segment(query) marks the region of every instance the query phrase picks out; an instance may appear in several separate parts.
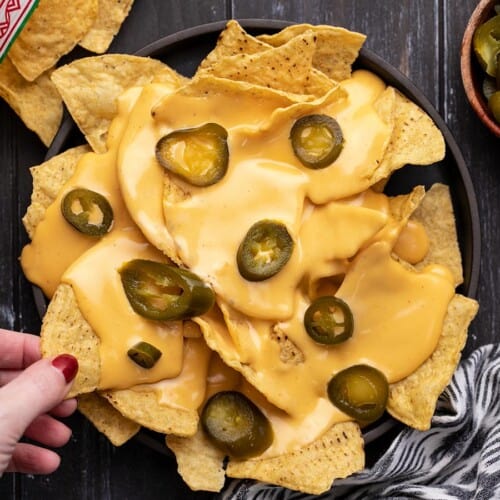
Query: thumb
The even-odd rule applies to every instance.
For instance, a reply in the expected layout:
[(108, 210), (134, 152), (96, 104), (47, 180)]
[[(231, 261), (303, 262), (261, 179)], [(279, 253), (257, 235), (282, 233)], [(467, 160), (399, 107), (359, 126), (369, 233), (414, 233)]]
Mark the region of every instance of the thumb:
[(49, 411), (64, 399), (78, 370), (78, 363), (75, 357), (67, 354), (63, 354), (51, 359), (42, 359), (32, 364), (14, 379), (6, 385), (0, 389), (0, 418), (2, 433), (18, 439), (23, 435), (25, 430), (36, 417)]

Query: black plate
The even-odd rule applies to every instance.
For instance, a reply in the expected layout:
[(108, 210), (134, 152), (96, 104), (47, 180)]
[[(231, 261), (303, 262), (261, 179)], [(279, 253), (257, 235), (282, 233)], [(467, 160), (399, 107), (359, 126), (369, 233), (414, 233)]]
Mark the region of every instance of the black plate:
[[(473, 185), (462, 155), (457, 144), (443, 120), (432, 105), (417, 87), (395, 68), (367, 49), (363, 48), (354, 67), (368, 69), (399, 90), (428, 113), (442, 132), (446, 142), (446, 157), (440, 162), (428, 167), (419, 167), (407, 166), (393, 174), (386, 188), (388, 194), (408, 193), (415, 185), (424, 185), (428, 187), (437, 182), (447, 184), (450, 188), (456, 217), (459, 242), (463, 260), (464, 283), (458, 288), (458, 292), (473, 298), (477, 292), (480, 258), (480, 228), (477, 204)], [(224, 21), (197, 26), (163, 38), (138, 51), (137, 55), (154, 57), (163, 61), (185, 76), (192, 76), (201, 61), (215, 45), (218, 36), (225, 25)], [(66, 117), (47, 154), (47, 159), (70, 147), (84, 142), (83, 137), (70, 117)], [(273, 33), (292, 23), (275, 20), (251, 20), (240, 20), (241, 24), (250, 34)], [(389, 417), (385, 417), (364, 430), (365, 442), (369, 443), (382, 436), (394, 427), (395, 421)], [(136, 438), (153, 448), (164, 453), (168, 452), (164, 445), (164, 439), (143, 430)], [(35, 299), (40, 316), (44, 315), (47, 303), (40, 289), (34, 287)]]

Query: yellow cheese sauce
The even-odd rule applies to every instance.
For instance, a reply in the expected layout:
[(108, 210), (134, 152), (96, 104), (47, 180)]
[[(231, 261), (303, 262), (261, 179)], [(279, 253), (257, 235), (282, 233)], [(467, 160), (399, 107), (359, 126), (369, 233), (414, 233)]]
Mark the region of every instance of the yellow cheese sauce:
[(86, 153), (80, 160), (73, 175), (58, 195), (55, 201), (48, 207), (44, 217), (37, 227), (31, 243), (24, 247), (21, 257), (21, 263), (25, 274), (30, 281), (40, 287), (47, 297), (52, 297), (64, 272), (71, 263), (96, 243), (97, 239), (79, 232), (67, 223), (61, 214), (61, 201), (68, 192), (76, 188), (84, 188), (98, 192), (106, 198), (112, 207), (114, 215), (113, 228), (130, 226), (131, 220), (123, 202), (117, 182), (115, 165), (117, 152), (115, 145), (123, 133), (128, 120), (128, 116), (142, 88), (132, 88), (122, 95), (118, 102), (119, 115), (113, 122), (108, 136), (109, 150), (104, 154)]
[[(61, 280), (72, 285), (83, 315), (101, 339), (101, 389), (132, 387), (157, 391), (159, 404), (198, 410), (209, 396), (220, 390), (237, 389), (253, 398), (272, 422), (276, 439), (266, 455), (281, 453), (316, 439), (334, 423), (349, 419), (327, 400), (326, 385), (334, 373), (354, 364), (365, 363), (380, 369), (392, 383), (402, 379), (417, 369), (434, 351), (454, 289), (448, 270), (434, 265), (418, 273), (393, 259), (393, 252), (413, 264), (424, 259), (429, 241), (421, 225), (391, 216), (389, 197), (368, 189), (390, 139), (391, 127), (377, 112), (376, 103), (387, 86), (378, 77), (361, 69), (322, 99), (298, 103), (272, 90), (242, 92), (242, 85), (232, 84), (223, 92), (201, 80), (179, 89), (158, 82), (126, 93), (120, 100), (119, 112), (110, 131), (107, 154), (86, 154), (56, 201), (50, 207), (20, 259), (27, 276), (50, 297)], [(160, 250), (200, 276), (216, 291), (218, 306), (196, 320), (205, 337), (184, 339), (182, 322), (154, 322), (136, 315), (128, 303), (117, 270), (129, 259), (138, 258), (167, 261)], [(173, 130), (196, 126), (214, 121), (228, 130), (229, 168), (223, 180), (203, 189), (174, 178), (172, 195), (164, 197), (164, 171), (155, 158), (155, 142)], [(295, 244), (291, 258), (280, 272), (264, 282), (248, 282), (240, 276), (236, 263), (237, 248), (251, 225), (264, 218), (284, 222)], [(319, 170), (306, 169), (295, 156), (289, 140), (290, 127), (297, 118), (310, 113), (325, 113), (337, 118), (346, 140), (340, 156), (330, 167)], [(348, 303), (355, 317), (354, 335), (347, 341), (331, 348), (316, 344), (304, 331), (303, 315), (312, 297), (329, 289)], [(73, 230), (60, 216), (60, 198), (73, 187), (85, 187), (106, 195), (116, 214), (112, 231), (98, 242)], [(126, 350), (139, 340), (150, 342), (164, 353), (152, 370), (141, 369), (126, 356)], [(246, 380), (235, 369), (244, 371)]]
[[(132, 227), (122, 230), (116, 229), (78, 259), (63, 275), (63, 281), (71, 285), (75, 293), (80, 310), (100, 338), (101, 371), (99, 389), (126, 388), (139, 383), (152, 382), (177, 376), (181, 372), (183, 344), (182, 321), (170, 322), (152, 321), (139, 316), (131, 307), (125, 294), (118, 271), (125, 262), (137, 258), (166, 262), (166, 257), (148, 243), (137, 229)], [(145, 341), (155, 346), (162, 352), (162, 356), (152, 369), (143, 369), (125, 355), (129, 348), (141, 341)]]

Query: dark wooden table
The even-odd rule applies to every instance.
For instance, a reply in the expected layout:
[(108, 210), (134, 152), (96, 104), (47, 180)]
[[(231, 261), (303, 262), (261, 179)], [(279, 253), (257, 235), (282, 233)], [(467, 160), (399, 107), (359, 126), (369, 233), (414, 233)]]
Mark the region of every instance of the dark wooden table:
[[(231, 18), (262, 18), (337, 25), (368, 34), (366, 46), (409, 77), (436, 107), (457, 140), (473, 179), (478, 201), (482, 235), (481, 272), (477, 296), (481, 305), (480, 312), (471, 329), (466, 354), (478, 346), (496, 341), (500, 330), (500, 317), (497, 305), (500, 273), (500, 141), (489, 134), (469, 108), (462, 86), (459, 67), (460, 45), (464, 27), (478, 0), (329, 0), (138, 0), (110, 49), (115, 52), (132, 52), (157, 39), (195, 25)], [(61, 450), (62, 466), (52, 476), (5, 475), (0, 481), (0, 499), (98, 500), (210, 498), (207, 494), (190, 492), (175, 473), (175, 460), (134, 439), (120, 448), (115, 448), (78, 414), (68, 419), (74, 434), (69, 444)], [(0, 327), (36, 333), (41, 329), (30, 286), (22, 275), (18, 262), (20, 252), (27, 239), (20, 221), (29, 201), (32, 182), (27, 168), (43, 161), (46, 150), (34, 134), (28, 131), (5, 103), (0, 102), (0, 223), (2, 234), (0, 241)], [(390, 434), (377, 445), (382, 449)]]

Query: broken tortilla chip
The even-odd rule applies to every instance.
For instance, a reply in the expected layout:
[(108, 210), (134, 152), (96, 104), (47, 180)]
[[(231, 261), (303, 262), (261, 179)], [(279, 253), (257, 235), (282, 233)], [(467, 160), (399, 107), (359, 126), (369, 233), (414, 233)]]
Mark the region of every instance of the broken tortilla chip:
[(83, 394), (77, 397), (78, 405), (78, 410), (95, 426), (97, 430), (105, 435), (114, 446), (120, 446), (132, 438), (140, 429), (140, 425), (133, 421), (124, 417), (104, 398), (96, 393)]
[(210, 68), (224, 58), (241, 54), (252, 55), (267, 50), (273, 46), (259, 40), (246, 32), (236, 20), (230, 20), (227, 24), (225, 28), (220, 34), (218, 38), (217, 43), (213, 50), (203, 59), (198, 68), (197, 73)]
[(90, 29), (80, 41), (79, 45), (89, 51), (101, 54), (107, 51), (114, 37), (118, 32), (125, 19), (128, 15), (133, 4), (134, 0), (98, 0), (98, 12), (96, 20)]
[(109, 54), (105, 55), (80, 59), (59, 68), (51, 74), (51, 78), (61, 95), (70, 113), (78, 126), (95, 152), (102, 153), (106, 151), (106, 137), (111, 122), (117, 112), (117, 97), (128, 89), (135, 86), (142, 86), (153, 81), (168, 83), (176, 87), (183, 84), (185, 78), (158, 60), (130, 55)]
[(57, 0), (40, 0), (38, 6), (11, 47), (9, 53), (9, 57), (20, 73), (26, 80), (33, 81), (43, 73), (54, 66), (61, 57), (72, 50), (92, 26), (97, 16), (98, 10), (98, 0), (75, 0), (64, 2)]
[(60, 125), (63, 112), (62, 100), (56, 88), (49, 78), (49, 72), (41, 75), (33, 82), (26, 81), (7, 57), (0, 65), (0, 97), (4, 99), (22, 120), (29, 129), (35, 132), (46, 146), (50, 145)]

